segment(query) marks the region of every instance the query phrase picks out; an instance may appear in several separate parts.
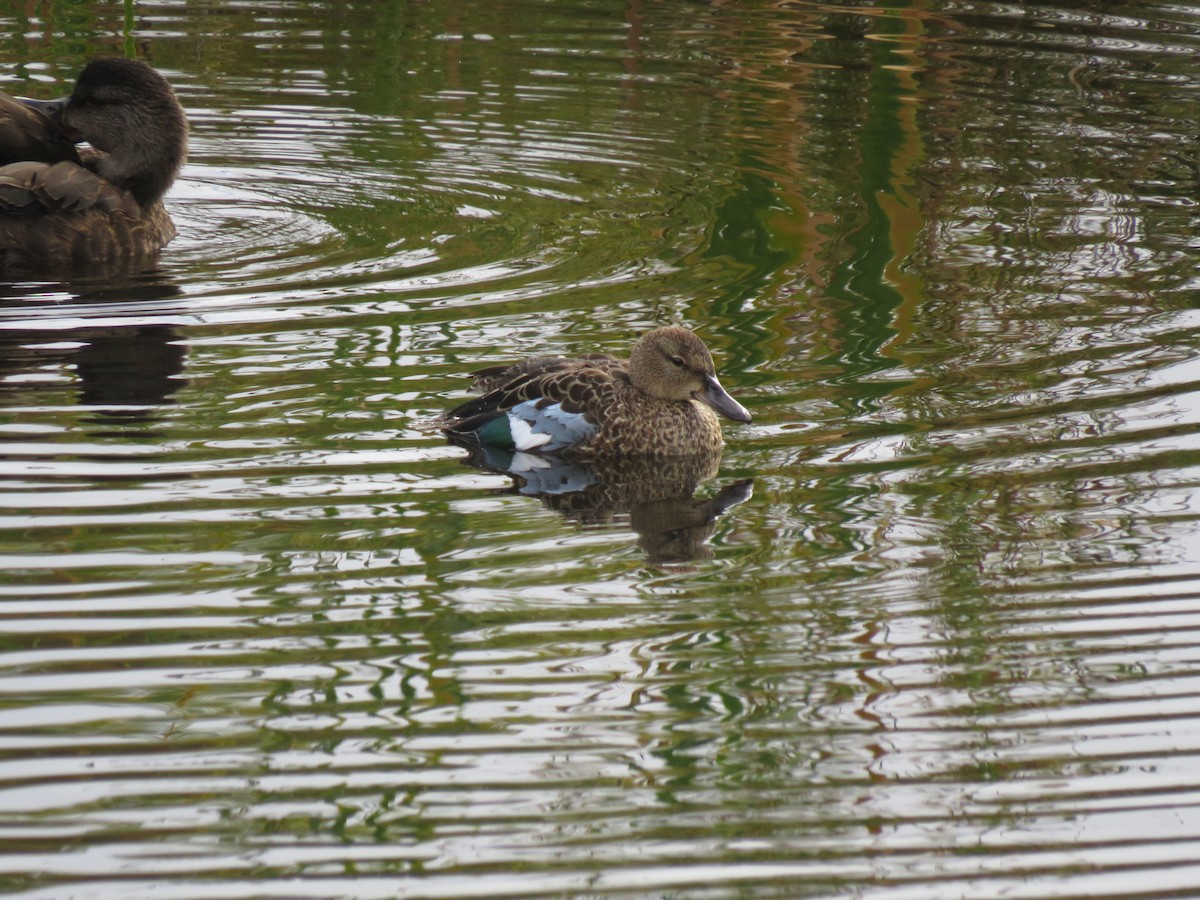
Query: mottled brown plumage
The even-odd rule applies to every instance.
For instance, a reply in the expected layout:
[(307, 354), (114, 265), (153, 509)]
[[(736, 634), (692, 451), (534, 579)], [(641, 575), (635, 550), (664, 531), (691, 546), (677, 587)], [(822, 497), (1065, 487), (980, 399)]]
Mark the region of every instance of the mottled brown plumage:
[(726, 393), (717, 380), (711, 353), (696, 335), (683, 327), (671, 326), (651, 332), (638, 341), (628, 361), (598, 355), (576, 358), (537, 358), (477, 372), (477, 385), (485, 394), (448, 412), (443, 425), (448, 434), (460, 440), (598, 458), (625, 455), (664, 456), (718, 451), (723, 445), (720, 425), (714, 410), (735, 421), (750, 422), (750, 414)]
[[(54, 102), (20, 101), (0, 93), (0, 251), (0, 270), (71, 270), (139, 265), (154, 258), (176, 233), (161, 200), (184, 162), (187, 146), (187, 120), (167, 81), (144, 62), (117, 58), (96, 59), (83, 70), (70, 97)], [(91, 147), (81, 153), (75, 142), (85, 139)]]
[(519, 376), (525, 378), (567, 370), (585, 364), (608, 370), (624, 369), (628, 364), (628, 360), (624, 360), (605, 354), (588, 354), (578, 357), (536, 357), (512, 363), (481, 369), (471, 373), (473, 378), (472, 390), (481, 393), (486, 393), (502, 387)]

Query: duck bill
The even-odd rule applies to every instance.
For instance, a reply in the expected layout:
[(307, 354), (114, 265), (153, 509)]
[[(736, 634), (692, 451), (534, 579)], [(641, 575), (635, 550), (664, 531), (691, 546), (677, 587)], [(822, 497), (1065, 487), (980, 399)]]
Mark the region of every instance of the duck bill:
[(695, 395), (697, 399), (708, 405), (719, 414), (734, 421), (749, 423), (752, 415), (745, 408), (726, 392), (714, 376), (705, 375), (705, 387)]
[(46, 101), (27, 98), (19, 98), (23, 104), (38, 112), (54, 123), (61, 123), (69, 98), (64, 97), (59, 99)]
[(45, 101), (27, 98), (19, 98), (23, 104), (44, 116), (65, 140), (74, 143), (83, 142), (83, 135), (68, 124), (65, 119), (70, 97), (65, 97), (55, 100)]

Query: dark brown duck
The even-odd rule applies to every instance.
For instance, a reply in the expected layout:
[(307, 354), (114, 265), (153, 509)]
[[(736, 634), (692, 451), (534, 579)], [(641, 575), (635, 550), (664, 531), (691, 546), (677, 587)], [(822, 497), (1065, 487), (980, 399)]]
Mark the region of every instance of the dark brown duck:
[(455, 441), (529, 452), (558, 453), (599, 458), (623, 456), (669, 456), (718, 453), (723, 444), (718, 414), (735, 421), (750, 422), (751, 414), (727, 393), (717, 379), (713, 358), (702, 340), (686, 328), (670, 326), (647, 333), (636, 344), (628, 361), (597, 355), (579, 358), (537, 358), (477, 372), (475, 386), (485, 395), (461, 405), (444, 416), (443, 429)]
[(49, 102), (16, 99), (0, 91), (0, 270), (75, 269), (138, 264), (150, 261), (176, 234), (161, 198), (175, 179), (186, 157), (188, 124), (182, 108), (165, 78), (141, 61), (103, 57), (86, 65), (69, 97)]

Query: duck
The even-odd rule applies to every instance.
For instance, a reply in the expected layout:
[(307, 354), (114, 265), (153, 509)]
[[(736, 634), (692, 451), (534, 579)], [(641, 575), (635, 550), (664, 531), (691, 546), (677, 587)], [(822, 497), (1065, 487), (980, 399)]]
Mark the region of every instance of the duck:
[(598, 353), (582, 357), (537, 357), (474, 372), (473, 388), (483, 394), (454, 408), (441, 417), (441, 428), (451, 441), (466, 446), (492, 446), (515, 451), (596, 459), (649, 456), (656, 457), (719, 453), (724, 444), (719, 415), (736, 422), (749, 423), (752, 415), (720, 385), (711, 353), (701, 338), (684, 326), (672, 325), (649, 331), (636, 342), (627, 361)]
[(27, 100), (0, 93), (0, 271), (140, 264), (154, 259), (177, 231), (163, 204), (163, 196), (176, 178), (187, 156), (188, 120), (167, 79), (143, 61), (116, 57), (92, 59), (83, 69), (70, 96), (54, 101)]

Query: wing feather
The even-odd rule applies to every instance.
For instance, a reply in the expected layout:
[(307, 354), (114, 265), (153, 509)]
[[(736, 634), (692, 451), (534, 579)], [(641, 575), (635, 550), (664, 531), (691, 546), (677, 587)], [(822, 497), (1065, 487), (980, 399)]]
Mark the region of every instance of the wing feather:
[(445, 416), (445, 431), (461, 437), (479, 437), (499, 416), (507, 418), (509, 434), (516, 449), (554, 452), (584, 443), (597, 433), (605, 401), (610, 399), (616, 383), (627, 378), (622, 362), (607, 356), (574, 359), (543, 358), (505, 367), (496, 367), (476, 373), (477, 383), (496, 385), (482, 396), (463, 403)]

